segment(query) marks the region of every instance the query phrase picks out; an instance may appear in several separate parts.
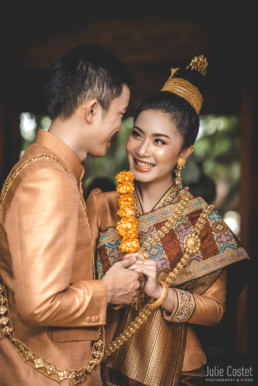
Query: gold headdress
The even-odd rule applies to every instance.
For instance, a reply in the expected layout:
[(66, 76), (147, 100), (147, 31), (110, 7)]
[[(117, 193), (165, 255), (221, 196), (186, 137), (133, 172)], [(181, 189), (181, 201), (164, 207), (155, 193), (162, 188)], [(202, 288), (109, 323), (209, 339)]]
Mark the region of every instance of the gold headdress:
[[(174, 77), (175, 73), (177, 72), (179, 68), (171, 69), (171, 74), (170, 76), (164, 85), (161, 91), (168, 91), (178, 95), (186, 100), (195, 110), (199, 115), (202, 106), (203, 100), (202, 96), (198, 88), (188, 81), (182, 78), (178, 78)], [(194, 70), (200, 72), (204, 76), (206, 75), (206, 71), (208, 64), (207, 59), (203, 55), (199, 55), (194, 57), (186, 68), (187, 69)]]

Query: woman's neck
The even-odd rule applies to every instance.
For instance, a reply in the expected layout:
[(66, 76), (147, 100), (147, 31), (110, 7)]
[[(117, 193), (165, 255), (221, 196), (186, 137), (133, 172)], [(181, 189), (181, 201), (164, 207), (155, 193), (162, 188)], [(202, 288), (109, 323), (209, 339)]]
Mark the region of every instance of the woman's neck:
[(169, 189), (173, 182), (172, 178), (168, 180), (163, 182), (159, 181), (151, 182), (148, 183), (136, 182), (136, 188), (141, 202), (142, 208), (144, 213), (151, 211), (161, 198), (167, 191)]

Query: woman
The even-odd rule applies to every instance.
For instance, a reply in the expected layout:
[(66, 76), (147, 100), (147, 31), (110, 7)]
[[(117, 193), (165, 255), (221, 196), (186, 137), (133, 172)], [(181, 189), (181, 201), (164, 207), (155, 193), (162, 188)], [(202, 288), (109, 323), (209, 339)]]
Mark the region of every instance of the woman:
[[(141, 248), (135, 254), (139, 260), (131, 268), (143, 274), (142, 290), (138, 296), (137, 306), (125, 307), (110, 307), (107, 325), (107, 342), (106, 357), (103, 366), (103, 383), (107, 385), (175, 385), (187, 378), (186, 384), (198, 384), (201, 379), (206, 358), (198, 339), (190, 324), (212, 326), (221, 320), (225, 310), (227, 279), (227, 268), (234, 263), (248, 259), (246, 252), (213, 207), (206, 204), (201, 197), (194, 198), (188, 191), (181, 188), (181, 171), (188, 156), (192, 153), (199, 126), (199, 119), (198, 115), (202, 105), (202, 82), (206, 72), (207, 62), (203, 55), (194, 58), (186, 69), (175, 69), (161, 91), (148, 96), (136, 110), (133, 130), (126, 144), (126, 150), (130, 168), (134, 176), (134, 206), (133, 211), (138, 223), (138, 236)], [(123, 257), (123, 242), (134, 242), (130, 238), (130, 226), (126, 228), (122, 242), (117, 224), (120, 220), (119, 201), (116, 192), (101, 193), (100, 190), (94, 190), (87, 203), (89, 218), (97, 250), (97, 265), (98, 277), (102, 278), (108, 268)], [(178, 168), (175, 178), (172, 172), (176, 164)], [(125, 178), (127, 186), (131, 181), (127, 174)]]

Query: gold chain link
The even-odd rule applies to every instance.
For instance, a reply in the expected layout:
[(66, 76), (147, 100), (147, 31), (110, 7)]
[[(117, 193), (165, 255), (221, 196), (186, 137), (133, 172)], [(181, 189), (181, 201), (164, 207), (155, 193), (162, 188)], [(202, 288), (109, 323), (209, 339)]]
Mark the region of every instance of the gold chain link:
[[(199, 251), (201, 245), (199, 235), (214, 207), (213, 205), (208, 205), (202, 212), (199, 218), (192, 234), (188, 236), (184, 244), (184, 253), (178, 264), (174, 268), (166, 277), (165, 283), (169, 288), (173, 283), (178, 274), (182, 271), (187, 264), (191, 256), (195, 253)], [(105, 360), (123, 345), (139, 328), (146, 320), (153, 310), (159, 307), (153, 307), (155, 300), (151, 299), (139, 313), (139, 314), (120, 335), (111, 342), (106, 348), (103, 360)], [(179, 206), (175, 211), (168, 219), (162, 228), (157, 233), (157, 234), (150, 238), (141, 246), (140, 252), (143, 253), (155, 243), (159, 242), (181, 218), (191, 197), (190, 193), (186, 191), (179, 204)]]
[[(82, 383), (91, 372), (101, 361), (104, 355), (105, 335), (104, 325), (100, 327), (98, 331), (99, 335), (99, 339), (94, 343), (90, 355), (88, 365), (78, 369), (59, 369), (53, 364), (49, 362), (39, 355), (35, 353), (21, 341), (15, 337), (14, 329), (12, 324), (11, 317), (9, 310), (8, 300), (6, 286), (2, 278), (0, 276), (0, 339), (3, 334), (10, 339), (20, 357), (30, 366), (47, 377), (59, 383), (65, 380), (70, 380), (72, 383), (77, 384)], [(70, 176), (69, 171), (62, 165), (58, 159), (51, 155), (47, 154), (40, 154), (30, 159), (17, 168), (13, 168), (7, 178), (3, 187), (0, 197), (0, 210), (2, 206), (7, 193), (15, 179), (25, 168), (38, 161), (46, 159), (50, 159), (60, 166), (67, 175)], [(81, 198), (81, 205), (89, 227), (89, 225), (85, 203)], [(91, 247), (93, 251), (93, 244), (91, 238)]]

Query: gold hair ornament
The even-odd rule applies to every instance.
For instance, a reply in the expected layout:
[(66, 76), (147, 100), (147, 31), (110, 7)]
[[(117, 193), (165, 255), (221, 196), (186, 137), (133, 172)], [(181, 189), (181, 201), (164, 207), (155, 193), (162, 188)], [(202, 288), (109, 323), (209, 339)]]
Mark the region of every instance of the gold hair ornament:
[(195, 56), (191, 61), (189, 65), (185, 68), (188, 69), (195, 70), (199, 72), (204, 76), (206, 75), (207, 71), (208, 61), (207, 63), (207, 58), (204, 57), (204, 55), (198, 55), (200, 56)]
[[(171, 92), (183, 98), (193, 107), (198, 115), (202, 106), (203, 100), (202, 96), (198, 88), (188, 81), (182, 78), (173, 77), (178, 70), (178, 68), (175, 69), (171, 69), (171, 75), (165, 83), (161, 91), (166, 91)], [(200, 72), (204, 77), (207, 71), (206, 69), (208, 65), (207, 59), (203, 55), (199, 55), (194, 57), (186, 68), (187, 69), (194, 70)]]

